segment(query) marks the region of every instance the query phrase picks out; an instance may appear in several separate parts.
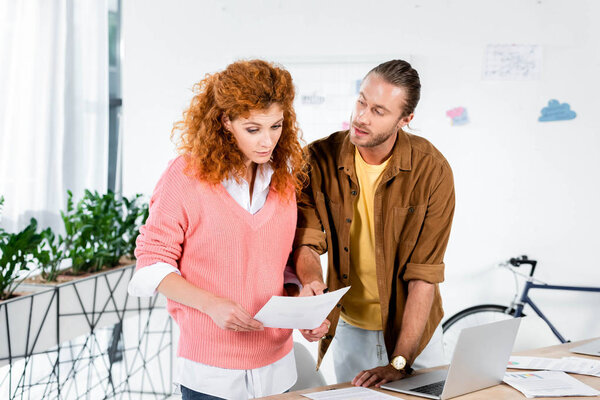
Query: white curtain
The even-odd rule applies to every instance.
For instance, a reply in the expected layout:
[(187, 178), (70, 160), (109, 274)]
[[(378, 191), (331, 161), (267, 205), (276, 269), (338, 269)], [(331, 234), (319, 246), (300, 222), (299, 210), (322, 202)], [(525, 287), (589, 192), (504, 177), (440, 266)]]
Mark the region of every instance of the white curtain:
[(107, 177), (108, 125), (108, 14), (106, 0), (0, 0), (0, 196), (6, 197), (0, 223), (8, 231), (19, 229), (28, 223), (30, 217), (36, 217), (41, 227), (51, 226), (56, 229), (61, 226), (59, 211), (66, 205), (66, 189), (71, 189), (76, 197), (81, 196), (85, 187), (105, 192)]

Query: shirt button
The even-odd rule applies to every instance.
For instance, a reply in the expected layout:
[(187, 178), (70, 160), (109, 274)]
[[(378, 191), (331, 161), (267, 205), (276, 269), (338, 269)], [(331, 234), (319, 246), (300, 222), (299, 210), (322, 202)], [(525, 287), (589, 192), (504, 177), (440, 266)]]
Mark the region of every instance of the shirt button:
[(353, 190), (352, 192), (351, 190), (351, 194), (355, 196), (356, 194), (357, 196), (357, 191)]
[(415, 208), (411, 207), (408, 209), (409, 213), (414, 213), (414, 209)]
[(344, 251), (347, 252), (349, 251), (348, 247), (344, 247)]
[(335, 305), (337, 306), (335, 307), (340, 308), (341, 306), (341, 304), (339, 303)]
[(342, 277), (343, 279), (347, 279), (348, 277), (348, 275), (347, 274), (343, 274)]
[(326, 335), (325, 339), (330, 340), (334, 337), (331, 335)]
[(347, 223), (351, 223), (352, 220), (349, 218), (347, 218), (346, 221)]

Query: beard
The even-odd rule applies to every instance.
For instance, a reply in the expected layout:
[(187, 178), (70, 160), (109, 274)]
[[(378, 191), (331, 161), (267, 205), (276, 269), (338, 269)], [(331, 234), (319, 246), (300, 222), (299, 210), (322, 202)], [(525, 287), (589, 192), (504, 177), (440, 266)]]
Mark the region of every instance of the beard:
[[(352, 114), (350, 120), (351, 122), (349, 130), (350, 134), (350, 140), (355, 146), (369, 148), (375, 147), (380, 145), (385, 142), (391, 137), (398, 133), (397, 123), (400, 121), (399, 120), (389, 128), (383, 132), (376, 133), (369, 130), (363, 129), (361, 125), (354, 121), (353, 115)], [(353, 134), (353, 128), (358, 127), (359, 130), (367, 132), (369, 134), (368, 138), (359, 138), (357, 135)]]

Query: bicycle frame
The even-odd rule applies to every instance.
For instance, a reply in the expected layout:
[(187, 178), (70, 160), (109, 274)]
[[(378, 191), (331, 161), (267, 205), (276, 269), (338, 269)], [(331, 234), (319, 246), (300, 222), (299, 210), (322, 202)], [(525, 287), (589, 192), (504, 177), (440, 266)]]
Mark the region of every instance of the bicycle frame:
[(523, 309), (526, 304), (530, 306), (535, 312), (550, 328), (556, 337), (563, 343), (570, 342), (562, 336), (551, 322), (535, 304), (533, 300), (529, 297), (528, 293), (530, 289), (564, 290), (569, 291), (600, 292), (600, 287), (563, 286), (543, 284), (537, 284), (533, 282), (531, 278), (525, 283), (519, 302), (515, 304), (514, 308), (515, 312), (514, 317), (521, 317)]

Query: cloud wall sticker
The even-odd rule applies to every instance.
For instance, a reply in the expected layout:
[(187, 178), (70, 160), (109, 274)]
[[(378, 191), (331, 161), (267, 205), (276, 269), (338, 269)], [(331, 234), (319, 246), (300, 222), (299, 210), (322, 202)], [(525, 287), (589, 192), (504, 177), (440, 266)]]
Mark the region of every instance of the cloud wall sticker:
[(548, 105), (541, 110), (541, 115), (538, 119), (539, 122), (545, 122), (566, 120), (570, 120), (576, 118), (576, 113), (570, 109), (570, 105), (567, 103), (561, 103), (557, 100), (553, 99), (548, 102)]

